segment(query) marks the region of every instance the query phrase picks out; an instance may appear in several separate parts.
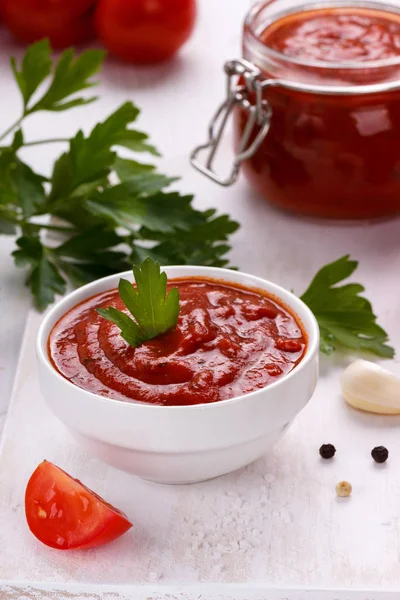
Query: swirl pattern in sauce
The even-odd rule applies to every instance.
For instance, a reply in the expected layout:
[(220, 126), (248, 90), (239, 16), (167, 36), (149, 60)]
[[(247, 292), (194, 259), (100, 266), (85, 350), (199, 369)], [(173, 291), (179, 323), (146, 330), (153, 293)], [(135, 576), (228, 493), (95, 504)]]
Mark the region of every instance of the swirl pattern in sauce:
[(97, 394), (120, 400), (131, 400), (163, 405), (188, 405), (214, 402), (243, 395), (266, 386), (293, 369), (303, 357), (306, 349), (306, 337), (295, 317), (274, 299), (248, 289), (210, 280), (193, 278), (189, 280), (176, 280), (168, 283), (179, 288), (181, 309), (177, 328), (136, 348), (131, 347), (121, 338), (119, 328), (96, 313), (96, 308), (113, 306), (120, 310), (125, 309), (117, 291), (113, 290), (93, 297), (72, 309), (56, 324), (49, 337), (49, 353), (56, 369), (74, 384)]

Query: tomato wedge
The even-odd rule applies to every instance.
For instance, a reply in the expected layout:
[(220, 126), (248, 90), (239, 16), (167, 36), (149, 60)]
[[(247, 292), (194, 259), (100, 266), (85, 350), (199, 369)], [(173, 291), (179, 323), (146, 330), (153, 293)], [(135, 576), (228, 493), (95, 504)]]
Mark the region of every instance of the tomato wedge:
[(32, 533), (45, 545), (58, 549), (87, 549), (97, 547), (113, 541), (129, 530), (132, 526), (126, 515), (106, 502), (94, 492), (59, 468), (55, 465), (45, 460), (37, 468), (32, 475), (27, 485), (25, 497), (25, 508), (27, 523)]

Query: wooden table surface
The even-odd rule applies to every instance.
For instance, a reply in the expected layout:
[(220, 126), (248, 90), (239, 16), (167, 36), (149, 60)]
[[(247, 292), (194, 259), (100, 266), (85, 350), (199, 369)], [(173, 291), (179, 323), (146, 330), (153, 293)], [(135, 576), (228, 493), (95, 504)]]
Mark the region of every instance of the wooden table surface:
[[(177, 563), (185, 565), (190, 541), (192, 569), (179, 574), (179, 583), (241, 582), (317, 588), (400, 589), (400, 509), (398, 505), (400, 442), (397, 435), (398, 421), (374, 419), (350, 412), (341, 400), (338, 382), (343, 360), (338, 356), (322, 362), (321, 377), (316, 396), (272, 456), (236, 476), (215, 483), (226, 503), (219, 513), (203, 499), (216, 493), (212, 483), (190, 489), (189, 496), (194, 502), (183, 504), (193, 524), (204, 534), (205, 544), (199, 545), (186, 526), (170, 528), (183, 539)], [(181, 56), (167, 65), (139, 70), (108, 60), (101, 79), (101, 100), (89, 108), (58, 115), (38, 115), (27, 125), (27, 140), (54, 134), (55, 127), (60, 137), (73, 134), (78, 127), (88, 129), (128, 98), (143, 108), (139, 128), (151, 132), (153, 140), (165, 157), (160, 163), (168, 173), (184, 176), (178, 188), (196, 192), (199, 207), (220, 207), (242, 223), (242, 228), (233, 238), (232, 262), (248, 272), (271, 279), (300, 294), (320, 266), (347, 253), (361, 261), (356, 279), (365, 284), (381, 323), (389, 332), (395, 347), (400, 348), (399, 306), (400, 220), (374, 224), (344, 224), (311, 222), (277, 212), (251, 192), (243, 180), (233, 189), (222, 190), (191, 170), (187, 158), (193, 146), (205, 139), (207, 121), (224, 94), (223, 61), (240, 55), (241, 25), (249, 0), (201, 0), (197, 32)], [(23, 285), (24, 273), (15, 268), (9, 255), (14, 241), (0, 237), (0, 413), (4, 418), (10, 397), (24, 325), (31, 303), (30, 295)], [(16, 50), (4, 33), (0, 35), (0, 132), (18, 116), (19, 100), (8, 69), (8, 56)], [(134, 571), (135, 582), (146, 583), (148, 573), (136, 553), (131, 566), (128, 554), (120, 557), (115, 547), (116, 561), (113, 584), (132, 581), (123, 570), (125, 560)], [(151, 560), (164, 559), (165, 583), (174, 583), (169, 561), (172, 551), (163, 535), (151, 540)], [(143, 502), (138, 504), (135, 517), (150, 529), (156, 519), (162, 533), (161, 511), (146, 512), (147, 493), (143, 482), (136, 482), (133, 497), (143, 492)], [(17, 576), (38, 572), (34, 558), (41, 560), (45, 581), (54, 581), (54, 568), (41, 551), (19, 563)], [(386, 470), (376, 470), (369, 456), (371, 446), (388, 443), (393, 454)], [(349, 504), (337, 504), (334, 494), (335, 482), (349, 475), (355, 485), (353, 497)], [(14, 416), (15, 433), (7, 440), (8, 450), (15, 449), (18, 438), (15, 415), (26, 416), (27, 389), (21, 381)], [(330, 441), (341, 450), (335, 465), (319, 465), (317, 445)], [(33, 166), (45, 173), (58, 150), (54, 147), (27, 155)], [(217, 551), (221, 543), (221, 570), (215, 575), (212, 564), (203, 565), (203, 557)], [(237, 512), (235, 540), (230, 538), (223, 520), (232, 509)], [(113, 471), (111, 478), (132, 489), (132, 477)], [(14, 513), (15, 531), (27, 536), (22, 513)], [(27, 348), (24, 370), (32, 376), (35, 358)], [(67, 579), (63, 554), (58, 560), (57, 582)], [(1, 464), (6, 470), (8, 485), (13, 486), (13, 465), (7, 465), (3, 455)], [(19, 471), (26, 475), (31, 465), (15, 454)], [(199, 525), (193, 512), (203, 505), (207, 518)], [(102, 465), (92, 482), (106, 485)], [(78, 452), (71, 446), (71, 456), (63, 446), (61, 455), (74, 466), (71, 457)], [(400, 365), (397, 359), (388, 366), (400, 376)], [(223, 486), (230, 486), (237, 492), (232, 501)], [(24, 537), (24, 549), (34, 548), (34, 541)], [(23, 493), (21, 481), (15, 482), (19, 499)], [(87, 572), (70, 580), (86, 582)], [(30, 460), (39, 458), (38, 449), (33, 447)], [(288, 593), (285, 597), (295, 600), (304, 596)], [(21, 429), (29, 436), (29, 422)], [(71, 559), (79, 572), (79, 558)], [(25, 454), (31, 450), (24, 438)], [(338, 594), (340, 600), (355, 596)], [(121, 542), (129, 548), (129, 537)], [(2, 578), (13, 578), (8, 571)], [(93, 573), (91, 583), (99, 581)], [(321, 598), (337, 599), (331, 594)], [(224, 560), (229, 568), (223, 571)]]

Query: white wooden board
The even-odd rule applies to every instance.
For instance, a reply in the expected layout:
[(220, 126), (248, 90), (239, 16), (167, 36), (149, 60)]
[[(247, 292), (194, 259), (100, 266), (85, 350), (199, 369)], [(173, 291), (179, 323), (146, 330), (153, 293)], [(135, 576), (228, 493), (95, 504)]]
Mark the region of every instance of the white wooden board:
[(0, 600), (7, 600), (397, 600), (399, 595), (389, 592), (373, 592), (357, 591), (353, 592), (314, 590), (274, 590), (259, 586), (244, 587), (235, 585), (219, 586), (215, 585), (207, 586), (170, 587), (152, 586), (105, 586), (100, 589), (93, 586), (68, 585), (61, 587), (54, 585), (12, 583), (12, 585), (0, 582)]
[[(34, 340), (40, 317), (32, 312), (28, 322), (14, 396), (5, 431), (0, 461), (0, 549), (0, 579), (93, 585), (142, 585), (252, 584), (295, 589), (400, 590), (400, 502), (400, 419), (369, 416), (351, 411), (341, 399), (339, 380), (343, 359), (323, 360), (318, 392), (273, 453), (241, 471), (207, 483), (186, 487), (164, 487), (144, 482), (108, 467), (84, 454), (44, 404), (37, 385)], [(280, 213), (253, 197), (243, 183), (234, 192), (218, 189), (189, 171), (183, 185), (196, 190), (204, 206), (212, 203), (232, 212), (243, 224), (234, 241), (233, 261), (243, 268), (302, 292), (318, 266), (347, 252), (360, 259), (358, 278), (365, 283), (383, 325), (389, 330), (394, 346), (400, 349), (399, 304), (400, 283), (398, 277), (400, 258), (397, 246), (400, 230), (400, 222), (341, 227), (298, 220)], [(46, 549), (31, 536), (25, 524), (23, 505), (24, 488), (29, 475), (43, 458), (51, 460), (82, 480), (130, 515), (136, 527), (119, 541), (107, 547), (84, 553), (64, 553)], [(391, 454), (388, 464), (381, 468), (372, 463), (369, 450), (377, 444), (387, 444)], [(335, 499), (335, 483), (346, 478), (354, 485), (353, 497), (345, 502)], [(322, 442), (333, 442), (339, 450), (333, 462), (321, 462), (317, 450)], [(185, 161), (177, 158), (175, 172), (183, 172)], [(398, 360), (387, 363), (400, 376)]]
[[(0, 600), (79, 598), (117, 600), (172, 598), (198, 600), (398, 600), (400, 585), (400, 421), (395, 418), (382, 419), (353, 412), (343, 404), (338, 381), (344, 362), (339, 358), (322, 361), (320, 384), (315, 397), (271, 455), (236, 473), (211, 482), (188, 487), (164, 487), (142, 482), (108, 467), (84, 454), (45, 406), (37, 386), (34, 342), (39, 316), (31, 312), (0, 457), (0, 578), (6, 582), (0, 588)], [(74, 112), (74, 123), (60, 115), (55, 118), (60, 135), (79, 126), (89, 127), (128, 97), (146, 106), (140, 127), (151, 131), (164, 153), (173, 159), (163, 162), (169, 174), (183, 174), (180, 189), (196, 193), (196, 203), (203, 208), (214, 206), (231, 213), (243, 226), (233, 239), (232, 262), (248, 272), (271, 279), (301, 294), (318, 267), (348, 252), (361, 262), (356, 278), (367, 286), (367, 293), (396, 348), (400, 350), (400, 249), (400, 220), (385, 223), (341, 226), (331, 223), (314, 223), (281, 214), (253, 195), (243, 181), (233, 189), (220, 189), (189, 169), (187, 156), (194, 143), (204, 140), (205, 124), (224, 88), (219, 72), (223, 59), (237, 53), (241, 16), (247, 3), (225, 0), (211, 3), (216, 14), (193, 40), (195, 51), (167, 66), (140, 74), (113, 63), (107, 65), (101, 90), (105, 100), (91, 108), (90, 123), (86, 113)], [(84, 553), (66, 553), (49, 550), (35, 541), (26, 528), (23, 505), (24, 491), (28, 477), (43, 457), (53, 461), (82, 480), (130, 515), (136, 527), (120, 540), (107, 547)], [(381, 469), (372, 463), (369, 450), (377, 444), (387, 444), (391, 454), (389, 463)], [(341, 479), (349, 479), (355, 488), (352, 499), (338, 502), (333, 487)], [(333, 442), (339, 450), (334, 461), (321, 464), (317, 450), (322, 442)], [(43, 122), (33, 121), (28, 131), (30, 137), (51, 134), (51, 122), (43, 132)], [(15, 101), (9, 85), (3, 91), (8, 100), (11, 115)], [(36, 166), (45, 172), (52, 155), (47, 153)], [(388, 364), (400, 376), (399, 360)], [(388, 597), (372, 590), (392, 590)], [(0, 64), (0, 80), (4, 80), (4, 64)], [(20, 327), (21, 318), (9, 317)], [(158, 587), (185, 585), (184, 589)], [(328, 588), (345, 591), (321, 592)], [(236, 587), (214, 587), (234, 583)]]

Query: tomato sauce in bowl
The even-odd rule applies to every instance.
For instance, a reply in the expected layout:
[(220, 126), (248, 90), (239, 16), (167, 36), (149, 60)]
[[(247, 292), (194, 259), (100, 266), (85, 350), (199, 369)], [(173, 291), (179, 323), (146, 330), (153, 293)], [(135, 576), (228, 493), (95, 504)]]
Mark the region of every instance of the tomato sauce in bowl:
[[(243, 170), (251, 185), (272, 204), (295, 213), (326, 218), (349, 219), (368, 219), (389, 216), (400, 212), (400, 45), (400, 5), (384, 5), (367, 1), (361, 3), (325, 1), (315, 9), (310, 4), (275, 13), (273, 7), (280, 0), (270, 0), (251, 13), (245, 25), (244, 42), (244, 58), (262, 71), (263, 97), (271, 112), (269, 129), (255, 153), (243, 163)], [(239, 148), (249, 120), (249, 111), (242, 106), (235, 109), (235, 137)], [(257, 124), (252, 131), (249, 145), (256, 140), (261, 130)]]
[(118, 327), (97, 314), (96, 308), (112, 306), (120, 310), (125, 309), (116, 289), (92, 297), (74, 307), (59, 320), (51, 332), (48, 344), (48, 353), (56, 370), (77, 386), (105, 397), (128, 401), (136, 401), (167, 406), (179, 406), (210, 403), (241, 396), (265, 387), (292, 371), (305, 355), (307, 348), (307, 336), (298, 317), (278, 299), (262, 291), (227, 282), (204, 278), (169, 280), (169, 287), (179, 287), (181, 309), (178, 323), (175, 329), (136, 348), (131, 347), (122, 339)]

